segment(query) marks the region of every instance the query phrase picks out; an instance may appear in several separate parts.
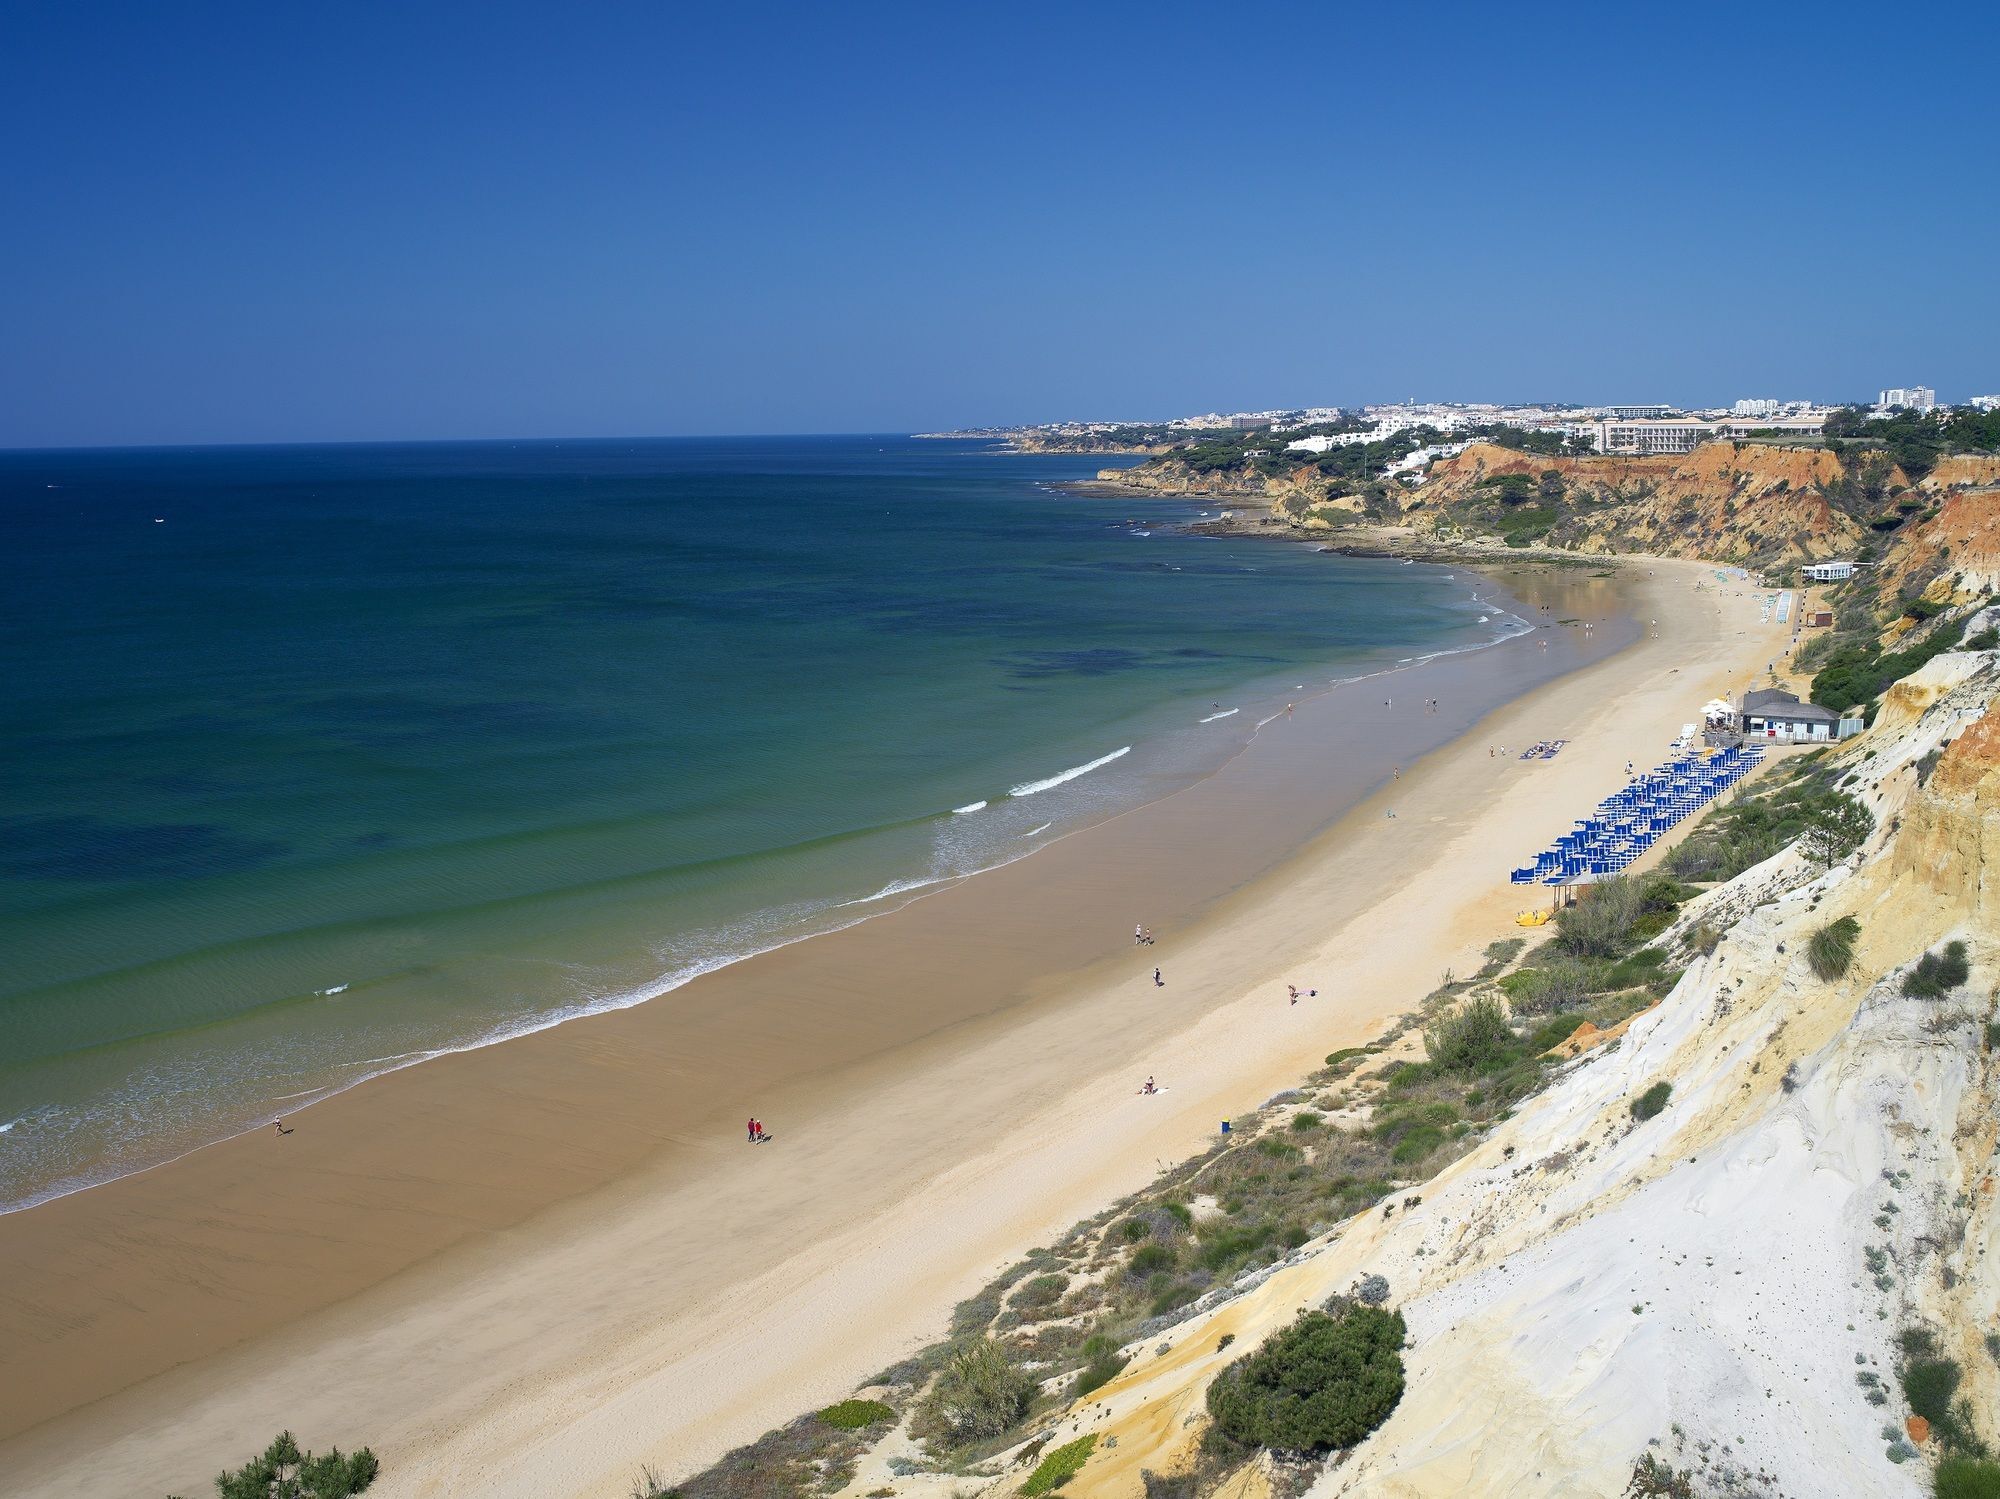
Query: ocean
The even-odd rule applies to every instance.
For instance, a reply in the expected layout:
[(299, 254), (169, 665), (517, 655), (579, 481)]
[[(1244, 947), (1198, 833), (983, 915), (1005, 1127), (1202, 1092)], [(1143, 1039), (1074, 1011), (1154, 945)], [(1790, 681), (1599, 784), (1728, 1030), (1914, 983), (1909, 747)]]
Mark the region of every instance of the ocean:
[(837, 437), (460, 443), (0, 453), (10, 586), (0, 598), (6, 777), (0, 827), (0, 1208), (17, 1208), (183, 1154), (386, 1070), (656, 996), (729, 960), (876, 914), (1185, 784), (1224, 762), (1292, 694), (1526, 628), (1475, 594), (1471, 576), (1189, 530), (1214, 502), (1080, 495), (1053, 487), (1092, 476), (1107, 459), (998, 453), (987, 442)]

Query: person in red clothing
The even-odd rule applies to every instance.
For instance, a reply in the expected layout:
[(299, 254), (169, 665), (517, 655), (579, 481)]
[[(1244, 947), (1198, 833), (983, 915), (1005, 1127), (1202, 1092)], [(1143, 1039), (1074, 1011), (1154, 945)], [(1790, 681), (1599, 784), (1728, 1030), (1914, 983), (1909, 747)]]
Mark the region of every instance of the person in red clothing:
[(748, 1120), (747, 1126), (748, 1136), (748, 1143), (756, 1143), (762, 1132), (759, 1122), (753, 1117)]

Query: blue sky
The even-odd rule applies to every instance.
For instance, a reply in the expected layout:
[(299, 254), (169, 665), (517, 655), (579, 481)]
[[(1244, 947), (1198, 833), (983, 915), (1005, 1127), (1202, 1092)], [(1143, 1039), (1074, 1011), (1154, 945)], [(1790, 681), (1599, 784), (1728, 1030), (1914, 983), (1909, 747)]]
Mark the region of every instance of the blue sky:
[(1, 15), (0, 445), (881, 430), (1414, 398), (1717, 401), (1745, 395), (1845, 397), (1921, 381), (1949, 399), (2000, 389), (2000, 157), (1993, 136), (2000, 8), (1331, 6), (698, 7), (682, 5), (14, 6)]

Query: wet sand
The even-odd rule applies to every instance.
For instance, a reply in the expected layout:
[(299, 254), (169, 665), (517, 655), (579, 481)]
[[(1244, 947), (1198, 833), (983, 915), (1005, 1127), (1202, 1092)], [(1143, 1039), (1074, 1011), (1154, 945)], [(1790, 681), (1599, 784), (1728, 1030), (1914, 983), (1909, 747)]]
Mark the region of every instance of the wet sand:
[[(937, 1331), (944, 1311), (1009, 1256), (1129, 1188), (1334, 1046), (1361, 1039), (1479, 949), (1522, 898), (1504, 872), (1614, 786), (1625, 757), (1652, 761), (1704, 698), (1742, 685), (1776, 635), (1758, 627), (1754, 600), (1691, 591), (1702, 569), (1661, 563), (1622, 580), (1662, 630), (1615, 656), (1619, 627), (1566, 628), (1307, 698), (1213, 777), (890, 915), (736, 965), (649, 1004), (378, 1079), (298, 1116), (292, 1136), (244, 1136), (144, 1174), (0, 1220), (0, 1436), (12, 1490), (55, 1494), (201, 1485), (285, 1425), (312, 1445), (371, 1443), (387, 1461), (384, 1494), (624, 1494), (641, 1459), (680, 1473), (859, 1379)], [(1537, 575), (1556, 617), (1606, 618), (1613, 585), (1571, 568)], [(1556, 762), (1489, 758), (1487, 744), (1572, 738)], [(753, 1111), (778, 1137), (752, 1150), (739, 1133)], [(1287, 1006), (1285, 980), (1321, 988), (1317, 1004)], [(1170, 1085), (1161, 1099), (1132, 1094), (1146, 1072)], [(1136, 920), (1160, 934), (1157, 947), (1130, 947)]]

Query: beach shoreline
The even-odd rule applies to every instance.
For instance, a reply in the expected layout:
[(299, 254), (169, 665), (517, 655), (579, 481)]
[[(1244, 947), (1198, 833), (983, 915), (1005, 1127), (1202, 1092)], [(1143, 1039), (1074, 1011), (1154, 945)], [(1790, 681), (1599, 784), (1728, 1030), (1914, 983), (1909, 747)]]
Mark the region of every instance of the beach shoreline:
[[(775, 1015), (802, 1034), (766, 1037), (778, 1149), (745, 1164), (731, 1139), (647, 1136), (663, 1054), (638, 1032), (692, 1019), (661, 1002), (412, 1070), (401, 1089), (355, 1090), (303, 1118), (306, 1138), (339, 1137), (337, 1160), (296, 1162), (302, 1189), (250, 1214), (271, 1141), (254, 1140), (0, 1221), (0, 1264), (34, 1274), (6, 1302), (15, 1352), (4, 1387), (49, 1415), (0, 1448), (27, 1493), (96, 1493), (106, 1479), (191, 1483), (287, 1424), (315, 1442), (372, 1443), (388, 1460), (383, 1493), (622, 1493), (641, 1460), (681, 1473), (822, 1398), (833, 1398), (934, 1332), (945, 1310), (1003, 1259), (1144, 1181), (1150, 1163), (1194, 1150), (1228, 1111), (1253, 1106), (1331, 1047), (1367, 1039), (1482, 943), (1518, 897), (1503, 884), (1505, 867), (1604, 793), (1608, 770), (1659, 748), (1694, 706), (1762, 663), (1754, 602), (1689, 586), (1696, 564), (1624, 564), (1617, 585), (1662, 629), (1498, 704), (1275, 869), (1257, 869), (1137, 961), (1108, 926), (1099, 952), (1060, 953), (1012, 1004), (963, 1008), (826, 1070), (779, 1042), (831, 1057), (870, 1023), (868, 994)], [(131, 1331), (75, 1320), (79, 1303), (115, 1289), (149, 1326), (166, 1298), (195, 1306), (278, 1296), (297, 1272), (272, 1251), (328, 1229), (308, 1210), (314, 1194), (368, 1225), (340, 1245), (359, 1286), (321, 1309), (242, 1332), (226, 1351), (133, 1387), (87, 1393), (92, 1339), (131, 1347)], [(935, 899), (911, 928), (961, 962), (1003, 961)], [(1195, 839), (1274, 794), (1242, 776), (1167, 838)], [(160, 1214), (199, 1177), (238, 1210), (226, 1223), (196, 1213), (163, 1230)], [(1480, 750), (1545, 736), (1573, 739), (1562, 760), (1523, 765)], [(757, 981), (782, 988), (820, 960), (813, 939), (763, 965)], [(1327, 998), (1316, 1011), (1269, 1005), (1284, 972), (1310, 974)], [(1119, 898), (1116, 858), (1061, 893), (1109, 909)], [(1022, 885), (1064, 881), (1054, 847), (1008, 868)], [(1267, 755), (1271, 781), (1313, 772), (1304, 721), (1295, 765)], [(1339, 936), (1392, 926), (1399, 941), (1342, 954)], [(1165, 1098), (1130, 1098), (1141, 1063), (1170, 1086)], [(444, 1217), (459, 1231), (413, 1259), (409, 1249)], [(544, 1073), (586, 1068), (592, 1087), (569, 1095)], [(146, 1257), (172, 1263), (140, 1286), (119, 1278)], [(1128, 838), (1123, 855), (1157, 857), (1162, 843)], [(447, 1180), (421, 1169), (425, 1150), (450, 1167)], [(1554, 767), (1561, 798), (1534, 797)], [(1167, 992), (1149, 982), (1153, 961), (1170, 971)], [(663, 1081), (704, 1098), (702, 1078)], [(547, 1198), (568, 1177), (598, 1184)]]

